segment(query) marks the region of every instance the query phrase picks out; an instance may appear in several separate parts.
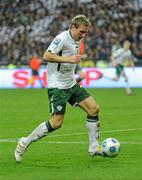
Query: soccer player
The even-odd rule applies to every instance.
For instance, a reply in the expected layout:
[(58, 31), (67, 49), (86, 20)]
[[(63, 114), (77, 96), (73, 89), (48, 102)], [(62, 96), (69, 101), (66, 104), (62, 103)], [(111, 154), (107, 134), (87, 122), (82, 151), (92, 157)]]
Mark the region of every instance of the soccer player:
[(20, 162), (25, 151), (29, 145), (38, 140), (46, 136), (57, 129), (61, 127), (64, 119), (64, 115), (66, 110), (66, 104), (67, 102), (74, 106), (78, 106), (82, 109), (87, 113), (86, 121), (89, 132), (89, 150), (88, 148), (89, 153), (92, 157), (96, 155), (102, 155), (101, 149), (98, 142), (99, 134), (99, 106), (91, 95), (82, 87), (78, 84), (74, 77), (75, 69), (77, 65), (81, 60), (82, 56), (78, 53), (80, 42), (86, 35), (89, 30), (90, 22), (86, 16), (82, 15), (77, 15), (72, 19), (69, 30), (63, 32), (56, 36), (47, 49), (42, 58), (48, 62), (47, 66), (48, 76), (48, 95), (50, 103), (50, 113), (51, 115), (49, 120), (40, 124), (33, 132), (26, 137), (22, 137), (19, 141), (16, 148), (14, 155), (17, 162)]
[(42, 81), (40, 77), (39, 72), (41, 61), (37, 56), (36, 54), (30, 59), (29, 66), (31, 69), (31, 76), (30, 83), (32, 88), (34, 85), (35, 78), (36, 79), (38, 79), (40, 84), (42, 88), (44, 87)]
[(125, 66), (130, 66), (134, 67), (134, 64), (131, 50), (130, 49), (131, 44), (130, 41), (126, 40), (125, 40), (123, 44), (123, 47), (119, 49), (114, 51), (112, 54), (111, 58), (112, 62), (112, 64), (116, 69), (115, 77), (113, 79), (114, 81), (118, 81), (121, 75), (122, 76), (123, 76), (125, 80), (126, 84), (126, 91), (128, 95), (132, 95), (133, 94), (131, 88), (129, 87), (128, 78), (128, 77), (125, 72), (124, 69)]

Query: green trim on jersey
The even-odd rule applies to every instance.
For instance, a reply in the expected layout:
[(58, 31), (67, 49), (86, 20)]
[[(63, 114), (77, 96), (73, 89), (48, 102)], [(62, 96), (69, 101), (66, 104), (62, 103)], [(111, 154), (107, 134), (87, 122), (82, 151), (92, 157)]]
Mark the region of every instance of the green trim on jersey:
[(74, 39), (72, 35), (70, 30), (69, 29), (69, 34), (74, 41)]
[(77, 84), (72, 87), (73, 88), (66, 89), (62, 89), (54, 88), (48, 89), (48, 95), (50, 103), (50, 112), (53, 116), (53, 114), (60, 115), (64, 115), (66, 110), (66, 103), (69, 102), (72, 106), (76, 106), (79, 103), (84, 100), (91, 95), (82, 87), (78, 84)]
[(57, 70), (58, 71), (60, 71), (61, 63), (58, 63)]
[(74, 39), (74, 43), (77, 45), (79, 45), (79, 42), (81, 41), (75, 41), (75, 40), (72, 35), (70, 30), (69, 29), (69, 34), (72, 39), (73, 41)]

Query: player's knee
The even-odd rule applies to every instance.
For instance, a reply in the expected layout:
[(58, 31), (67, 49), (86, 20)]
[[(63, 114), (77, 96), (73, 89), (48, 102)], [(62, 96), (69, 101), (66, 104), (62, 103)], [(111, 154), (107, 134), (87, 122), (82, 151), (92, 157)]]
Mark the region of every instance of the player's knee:
[(61, 128), (61, 125), (57, 125), (57, 123), (54, 127), (55, 130)]
[(119, 77), (115, 77), (114, 76), (113, 81), (118, 81), (119, 79)]
[(92, 116), (99, 114), (100, 109), (98, 104), (94, 105), (91, 109), (90, 107), (89, 115)]
[(53, 123), (52, 124), (52, 128), (57, 129), (61, 128), (62, 124), (62, 122), (58, 121)]
[(63, 121), (63, 119), (61, 118), (56, 118), (54, 119), (54, 118), (50, 120), (52, 121), (50, 121), (53, 129), (57, 129), (61, 128)]

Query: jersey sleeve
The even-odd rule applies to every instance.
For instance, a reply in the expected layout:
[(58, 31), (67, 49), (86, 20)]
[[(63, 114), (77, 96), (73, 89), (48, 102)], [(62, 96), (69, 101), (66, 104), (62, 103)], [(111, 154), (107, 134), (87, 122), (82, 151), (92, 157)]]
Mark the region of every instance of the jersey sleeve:
[(130, 58), (133, 58), (132, 55), (131, 49), (130, 51), (129, 49), (129, 54)]
[(122, 51), (121, 49), (117, 50), (113, 53), (114, 58), (117, 58), (121, 55)]
[(48, 51), (52, 53), (57, 54), (61, 51), (62, 51), (64, 44), (65, 41), (64, 38), (60, 37), (61, 36), (56, 36), (53, 40), (49, 46), (47, 50)]

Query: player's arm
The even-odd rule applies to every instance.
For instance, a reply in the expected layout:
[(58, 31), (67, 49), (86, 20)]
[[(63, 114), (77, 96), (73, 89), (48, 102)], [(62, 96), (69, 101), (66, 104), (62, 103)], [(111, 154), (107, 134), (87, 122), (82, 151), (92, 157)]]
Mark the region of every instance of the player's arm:
[(48, 62), (55, 62), (59, 63), (57, 62), (68, 63), (79, 63), (81, 60), (82, 56), (81, 55), (77, 55), (67, 56), (68, 57), (64, 56), (60, 56), (56, 54), (46, 51), (43, 56), (43, 59)]
[(134, 61), (131, 59), (130, 58), (126, 64), (127, 67), (134, 67), (135, 65), (134, 66)]
[(124, 66), (128, 67), (132, 67), (133, 71), (135, 66), (134, 61), (134, 57), (131, 52), (130, 50), (130, 54), (128, 60), (126, 61), (126, 65)]
[(66, 45), (66, 36), (62, 36), (61, 34), (57, 36), (56, 36), (49, 46), (47, 50), (45, 52), (43, 56), (43, 59), (48, 62), (63, 63), (79, 63), (81, 60), (81, 55), (77, 55), (76, 53), (76, 55), (68, 56), (69, 57), (65, 56), (62, 56), (61, 53), (63, 49)]
[(135, 66), (133, 57), (131, 56), (133, 58), (129, 59), (129, 67), (132, 67), (133, 72), (135, 70)]
[(134, 56), (133, 56), (131, 51), (130, 50), (130, 55), (129, 62), (131, 67), (134, 68), (135, 67), (134, 60)]
[(116, 67), (117, 67), (118, 64), (117, 63), (114, 55), (112, 53), (111, 57), (111, 61), (113, 66)]
[(76, 80), (78, 83), (84, 79), (85, 79), (85, 74), (81, 72), (82, 73), (78, 75), (80, 76), (76, 78)]
[(75, 75), (76, 74), (80, 75), (76, 78), (77, 83), (78, 82), (82, 81), (85, 77), (85, 73), (83, 72), (81, 67), (78, 65), (77, 66), (75, 71)]

